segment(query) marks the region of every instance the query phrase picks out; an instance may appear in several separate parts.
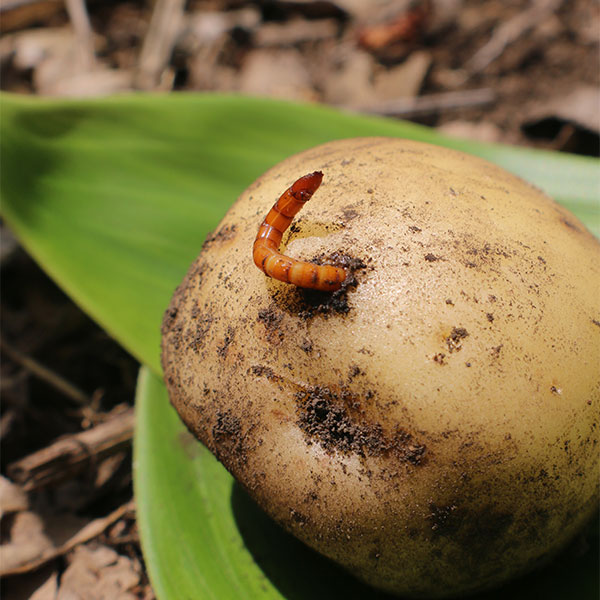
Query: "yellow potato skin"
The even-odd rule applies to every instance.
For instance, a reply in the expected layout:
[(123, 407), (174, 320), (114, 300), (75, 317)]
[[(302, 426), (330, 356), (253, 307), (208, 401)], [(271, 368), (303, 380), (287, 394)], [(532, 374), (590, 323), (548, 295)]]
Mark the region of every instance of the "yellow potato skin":
[[(488, 162), (455, 151), (401, 139), (361, 138), (332, 142), (291, 157), (268, 171), (244, 192), (209, 239), (174, 296), (163, 323), (163, 367), (171, 401), (190, 430), (209, 447), (266, 511), (302, 541), (378, 588), (409, 597), (451, 597), (488, 588), (540, 564), (571, 539), (597, 507), (600, 329), (600, 244), (575, 217), (532, 186)], [(323, 183), (284, 237), (282, 252), (303, 260), (339, 253), (365, 262), (337, 306), (266, 277), (252, 262), (252, 246), (259, 224), (280, 194), (299, 177), (314, 170), (324, 171)]]

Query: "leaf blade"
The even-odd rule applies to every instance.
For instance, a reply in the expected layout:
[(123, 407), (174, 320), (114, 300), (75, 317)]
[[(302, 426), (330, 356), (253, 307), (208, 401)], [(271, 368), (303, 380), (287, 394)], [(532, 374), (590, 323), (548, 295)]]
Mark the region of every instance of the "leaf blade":
[(159, 326), (161, 316), (172, 292), (200, 248), (206, 234), (214, 228), (229, 205), (258, 175), (283, 158), (313, 145), (342, 137), (381, 135), (408, 137), (479, 154), (529, 179), (574, 209), (596, 233), (600, 229), (598, 204), (600, 177), (595, 160), (444, 138), (432, 130), (417, 125), (339, 112), (325, 107), (301, 105), (262, 99), (212, 95), (134, 96), (85, 101), (43, 100), (4, 95), (2, 99), (1, 143), (3, 159), (2, 208), (5, 218), (31, 253), (61, 286), (91, 315), (142, 362), (159, 372)]

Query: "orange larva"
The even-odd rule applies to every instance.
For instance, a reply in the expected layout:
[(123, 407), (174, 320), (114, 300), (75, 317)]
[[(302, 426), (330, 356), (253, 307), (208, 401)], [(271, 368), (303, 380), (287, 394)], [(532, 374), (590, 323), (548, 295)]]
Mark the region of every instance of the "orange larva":
[(283, 193), (269, 212), (260, 227), (253, 246), (253, 261), (266, 275), (278, 280), (301, 287), (325, 291), (334, 291), (340, 288), (342, 283), (346, 278), (346, 271), (342, 268), (326, 265), (317, 265), (296, 260), (280, 253), (278, 249), (282, 240), (283, 234), (304, 204), (309, 200), (320, 185), (323, 177), (322, 172), (316, 171), (300, 178), (296, 181)]

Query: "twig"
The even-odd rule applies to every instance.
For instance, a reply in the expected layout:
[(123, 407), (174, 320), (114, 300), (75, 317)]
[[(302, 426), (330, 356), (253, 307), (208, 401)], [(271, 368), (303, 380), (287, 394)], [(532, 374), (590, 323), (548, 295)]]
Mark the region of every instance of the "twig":
[(159, 86), (163, 72), (170, 59), (172, 51), (181, 27), (186, 0), (156, 0), (149, 27), (144, 40), (134, 80), (135, 88), (149, 90)]
[(66, 8), (74, 30), (75, 34), (76, 43), (78, 47), (76, 54), (83, 71), (92, 69), (95, 64), (95, 52), (94, 47), (93, 34), (84, 0), (66, 0)]
[(92, 460), (97, 460), (116, 453), (128, 446), (133, 436), (134, 418), (134, 409), (131, 408), (115, 416), (109, 420), (89, 430), (61, 438), (45, 448), (27, 456), (9, 465), (7, 471), (10, 477), (27, 491), (33, 490), (57, 481), (65, 479), (79, 472)]
[(6, 355), (33, 375), (45, 382), (72, 400), (78, 405), (85, 406), (90, 403), (90, 397), (81, 390), (61, 376), (40, 363), (38, 361), (15, 348), (3, 338), (0, 338), (0, 347)]
[(459, 91), (427, 95), (410, 98), (403, 98), (352, 108), (357, 111), (389, 116), (399, 116), (403, 117), (414, 116), (485, 105), (493, 103), (496, 99), (496, 93), (491, 88), (483, 88), (473, 90)]
[(491, 39), (470, 58), (465, 65), (465, 70), (471, 75), (481, 72), (502, 54), (505, 48), (516, 41), (544, 19), (558, 9), (562, 3), (562, 0), (536, 0), (529, 9), (516, 15), (496, 28)]
[(105, 517), (98, 518), (90, 522), (81, 529), (63, 544), (57, 548), (51, 548), (41, 556), (27, 563), (2, 571), (3, 576), (10, 575), (14, 575), (26, 573), (36, 569), (48, 562), (65, 554), (78, 545), (89, 541), (100, 535), (103, 531), (128, 513), (135, 511), (135, 505), (134, 500), (131, 500)]
[(3, 34), (9, 32), (27, 28), (37, 23), (44, 22), (62, 11), (64, 7), (62, 0), (3, 0), (0, 3), (0, 30)]

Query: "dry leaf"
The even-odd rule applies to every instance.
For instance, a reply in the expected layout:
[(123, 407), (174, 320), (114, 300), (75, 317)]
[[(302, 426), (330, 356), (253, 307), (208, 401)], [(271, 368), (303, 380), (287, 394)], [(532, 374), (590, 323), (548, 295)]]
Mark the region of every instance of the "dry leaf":
[(0, 546), (0, 575), (4, 575), (18, 570), (21, 566), (39, 561), (42, 557), (53, 551), (54, 544), (44, 531), (44, 523), (40, 516), (30, 511), (23, 511), (15, 514), (10, 529), (9, 541)]
[(375, 80), (374, 89), (376, 98), (381, 101), (390, 100), (401, 97), (413, 97), (418, 95), (428, 71), (431, 63), (431, 56), (426, 52), (413, 52), (402, 64), (382, 72), (377, 75)]
[(309, 99), (314, 96), (308, 71), (300, 53), (295, 50), (282, 50), (278, 51), (264, 50), (256, 50), (248, 54), (239, 82), (240, 91), (248, 94), (261, 95), (291, 99)]
[(28, 508), (28, 501), (27, 496), (20, 486), (11, 482), (10, 480), (3, 476), (0, 476), (0, 518), (9, 513), (17, 512), (25, 510)]
[(0, 597), (12, 600), (56, 600), (56, 596), (58, 587), (58, 570), (55, 565), (50, 564), (33, 572), (28, 573), (24, 575), (7, 577), (2, 579), (2, 592)]
[(476, 140), (484, 142), (497, 142), (501, 140), (503, 134), (500, 128), (492, 123), (486, 122), (457, 121), (448, 122), (436, 129), (450, 136)]
[(352, 17), (355, 21), (374, 22), (380, 22), (387, 19), (392, 15), (400, 13), (406, 10), (410, 7), (412, 0), (373, 0), (369, 2), (362, 0), (335, 0), (334, 4)]
[(325, 19), (314, 21), (310, 21), (303, 19), (294, 19), (290, 21), (282, 23), (268, 22), (259, 28), (254, 38), (254, 43), (258, 46), (292, 46), (300, 43), (320, 41), (326, 39), (333, 39), (336, 35), (339, 27), (337, 22), (332, 19)]
[(88, 522), (71, 514), (48, 517), (45, 522), (38, 514), (30, 512), (22, 512), (15, 515), (10, 534), (10, 541), (0, 547), (0, 575), (25, 573), (38, 568), (48, 561), (65, 554), (75, 547), (88, 541), (98, 536), (108, 527), (129, 512), (134, 510), (134, 502), (130, 501), (106, 516)]
[(567, 94), (553, 97), (544, 103), (537, 103), (527, 113), (527, 117), (522, 126), (526, 127), (532, 127), (541, 121), (554, 118), (573, 124), (596, 133), (600, 133), (600, 87), (581, 85)]
[(42, 586), (41, 586), (31, 595), (30, 600), (56, 600), (58, 589), (58, 576), (56, 572), (53, 572), (44, 583)]
[(62, 576), (57, 600), (135, 600), (136, 596), (131, 591), (140, 582), (140, 575), (134, 563), (129, 558), (119, 555), (109, 547), (100, 545), (96, 546), (86, 546), (77, 546), (70, 557), (70, 564)]
[(369, 53), (359, 50), (354, 50), (346, 59), (338, 70), (331, 72), (324, 82), (324, 95), (327, 102), (335, 105), (356, 106), (368, 103), (373, 99), (372, 81), (374, 66), (374, 59)]
[(43, 71), (39, 68), (36, 78), (39, 94), (66, 97), (91, 97), (104, 96), (132, 90), (132, 72), (125, 70), (116, 70), (99, 67), (89, 71), (72, 73), (60, 71), (69, 60), (57, 59), (56, 62), (47, 61), (43, 63)]
[(200, 47), (204, 47), (212, 45), (219, 41), (225, 34), (235, 28), (240, 28), (251, 32), (259, 25), (261, 20), (259, 11), (251, 6), (239, 10), (225, 11), (200, 11), (187, 14), (184, 23), (178, 46), (190, 50)]

